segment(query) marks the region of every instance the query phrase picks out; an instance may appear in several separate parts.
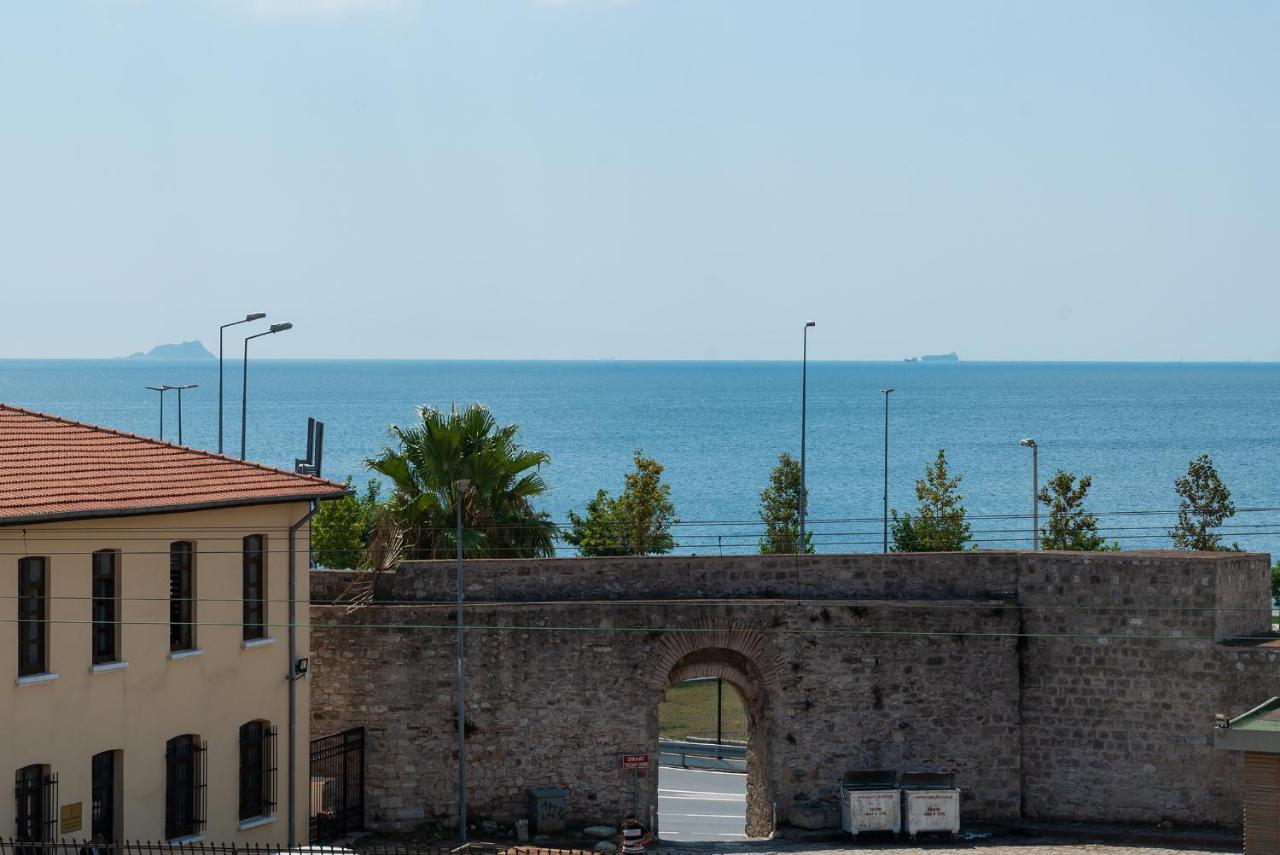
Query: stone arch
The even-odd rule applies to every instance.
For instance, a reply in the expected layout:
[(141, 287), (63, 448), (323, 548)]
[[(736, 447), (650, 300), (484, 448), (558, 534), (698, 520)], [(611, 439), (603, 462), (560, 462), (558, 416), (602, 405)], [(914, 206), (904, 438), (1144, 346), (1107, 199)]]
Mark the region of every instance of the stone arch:
[[(667, 634), (655, 647), (649, 663), (648, 679), (652, 697), (651, 716), (656, 744), (657, 708), (671, 684), (698, 677), (719, 677), (732, 685), (740, 694), (747, 714), (748, 730), (746, 833), (752, 837), (768, 837), (774, 829), (773, 805), (775, 788), (771, 770), (769, 707), (779, 696), (778, 677), (781, 659), (765, 634), (758, 631), (736, 627), (723, 627), (708, 623), (691, 629)], [(657, 782), (653, 782), (655, 804)]]

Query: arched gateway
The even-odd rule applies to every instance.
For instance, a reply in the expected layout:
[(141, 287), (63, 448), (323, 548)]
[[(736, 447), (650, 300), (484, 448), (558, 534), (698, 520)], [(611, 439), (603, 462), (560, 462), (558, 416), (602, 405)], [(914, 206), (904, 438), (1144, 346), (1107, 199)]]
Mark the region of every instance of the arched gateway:
[[(772, 779), (769, 746), (769, 700), (778, 696), (778, 652), (763, 633), (739, 627), (720, 627), (710, 624), (667, 635), (654, 648), (648, 668), (652, 699), (650, 716), (652, 752), (657, 754), (657, 708), (668, 688), (677, 683), (696, 678), (721, 678), (738, 689), (747, 714), (748, 728), (746, 832), (751, 837), (767, 837), (773, 830), (774, 783)], [(656, 804), (658, 779), (655, 775), (649, 782), (651, 804)]]

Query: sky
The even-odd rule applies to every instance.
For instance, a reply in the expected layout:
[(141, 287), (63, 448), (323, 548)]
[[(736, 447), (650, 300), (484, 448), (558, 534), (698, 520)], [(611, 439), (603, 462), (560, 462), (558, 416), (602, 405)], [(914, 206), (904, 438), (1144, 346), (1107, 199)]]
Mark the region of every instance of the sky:
[(218, 325), (257, 310), (296, 328), (259, 344), (262, 358), (799, 359), (803, 322), (813, 319), (808, 355), (817, 360), (876, 360), (955, 350), (965, 360), (1280, 360), (1280, 5), (1272, 2), (954, 2), (793, 0), (43, 0), (0, 7), (0, 358), (111, 357), (191, 338), (216, 349)]

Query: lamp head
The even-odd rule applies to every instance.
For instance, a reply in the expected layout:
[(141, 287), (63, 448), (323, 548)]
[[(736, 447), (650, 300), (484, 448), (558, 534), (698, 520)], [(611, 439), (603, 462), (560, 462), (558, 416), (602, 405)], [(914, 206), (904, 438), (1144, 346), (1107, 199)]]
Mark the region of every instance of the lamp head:
[(269, 329), (269, 333), (276, 333), (292, 329), (293, 325), (291, 322), (284, 322), (286, 323), (272, 324)]
[(149, 390), (161, 392), (167, 391), (170, 387), (166, 386), (162, 387), (152, 386), (146, 386), (145, 389)]
[(245, 316), (245, 321), (248, 322), (258, 320), (266, 317), (266, 313), (251, 313)]
[(1020, 446), (1028, 448), (1036, 448), (1037, 444), (1036, 440), (1032, 438), (1024, 438), (1019, 441)]
[(810, 327), (814, 327), (816, 326), (816, 322), (811, 320), (805, 323), (806, 328)]
[(893, 387), (882, 388), (881, 391), (882, 393), (886, 394), (886, 395), (895, 391)]

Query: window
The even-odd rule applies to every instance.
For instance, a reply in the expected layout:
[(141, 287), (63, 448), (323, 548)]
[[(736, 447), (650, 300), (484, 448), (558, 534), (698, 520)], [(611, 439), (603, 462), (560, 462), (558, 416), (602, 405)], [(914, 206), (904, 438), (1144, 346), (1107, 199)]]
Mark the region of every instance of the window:
[(195, 649), (195, 628), (194, 545), (189, 542), (175, 542), (170, 545), (170, 651), (183, 651)]
[(117, 785), (118, 751), (107, 751), (92, 756), (91, 775), (91, 839), (114, 843), (118, 838), (117, 811)]
[(261, 639), (266, 637), (266, 577), (264, 539), (262, 535), (251, 535), (243, 539), (243, 640)]
[(56, 835), (58, 798), (57, 791), (57, 776), (49, 773), (49, 766), (36, 764), (17, 769), (15, 790), (16, 800), (16, 836), (18, 840), (26, 842), (52, 841)]
[(92, 553), (92, 660), (95, 665), (119, 660), (119, 552), (112, 550), (103, 550)]
[(165, 837), (171, 840), (197, 835), (203, 831), (205, 823), (205, 766), (204, 759), (206, 744), (196, 735), (187, 734), (172, 738), (166, 744), (165, 825)]
[(28, 557), (19, 560), (18, 589), (18, 671), (20, 677), (44, 673), (48, 670), (47, 639), (47, 559), (42, 557)]
[(275, 744), (276, 728), (264, 721), (252, 721), (241, 726), (239, 733), (240, 773), (239, 806), (239, 819), (244, 820), (273, 815), (275, 808)]

